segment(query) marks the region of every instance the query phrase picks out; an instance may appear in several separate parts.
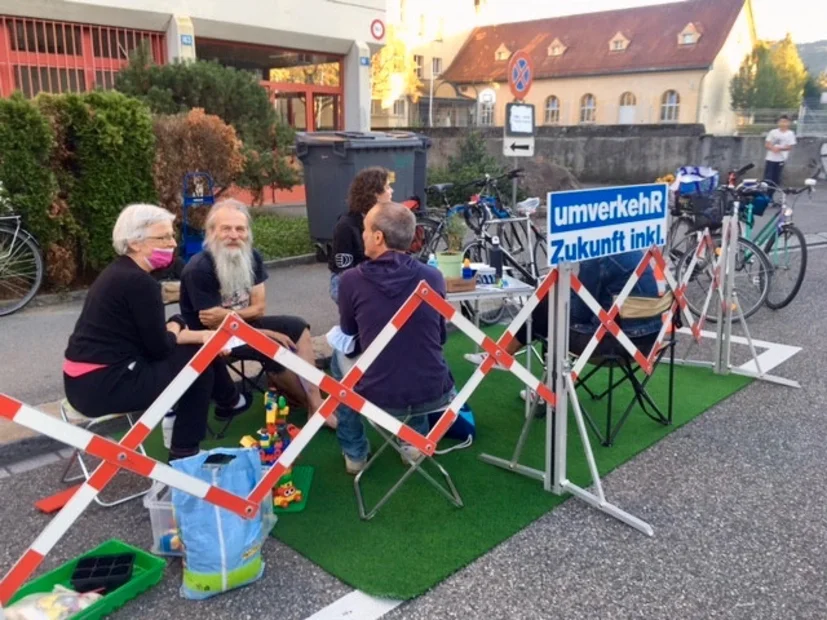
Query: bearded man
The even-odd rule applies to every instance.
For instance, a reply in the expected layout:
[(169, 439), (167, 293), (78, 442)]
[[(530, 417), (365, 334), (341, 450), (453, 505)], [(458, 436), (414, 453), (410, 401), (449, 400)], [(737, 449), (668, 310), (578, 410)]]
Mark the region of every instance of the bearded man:
[[(247, 207), (239, 201), (228, 199), (215, 204), (207, 215), (205, 250), (193, 257), (184, 269), (181, 278), (180, 301), (181, 314), (191, 330), (216, 329), (230, 312), (234, 312), (261, 332), (288, 348), (312, 365), (316, 362), (307, 321), (293, 316), (265, 316), (266, 304), (265, 281), (269, 278), (261, 256), (252, 246), (251, 218)], [(311, 414), (322, 404), (320, 390), (253, 348), (245, 345), (233, 349), (232, 358), (261, 362), (267, 372), (270, 385), (287, 393), (292, 399), (306, 406)], [(332, 415), (326, 423), (335, 429), (336, 419)]]

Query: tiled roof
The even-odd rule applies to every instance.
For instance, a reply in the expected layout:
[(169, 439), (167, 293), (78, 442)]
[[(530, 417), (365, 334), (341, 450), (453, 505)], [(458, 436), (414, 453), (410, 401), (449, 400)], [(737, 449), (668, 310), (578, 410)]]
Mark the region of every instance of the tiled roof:
[[(703, 68), (709, 67), (717, 56), (743, 7), (746, 0), (685, 0), (680, 2), (475, 28), (442, 78), (455, 83), (476, 83), (506, 80), (507, 61), (495, 61), (495, 52), (502, 44), (513, 53), (520, 49), (527, 51), (534, 61), (534, 79), (559, 77)], [(701, 35), (694, 45), (679, 45), (678, 38), (690, 22)], [(625, 51), (611, 51), (608, 45), (619, 31), (631, 42)], [(567, 48), (561, 56), (550, 56), (547, 49), (556, 38)]]

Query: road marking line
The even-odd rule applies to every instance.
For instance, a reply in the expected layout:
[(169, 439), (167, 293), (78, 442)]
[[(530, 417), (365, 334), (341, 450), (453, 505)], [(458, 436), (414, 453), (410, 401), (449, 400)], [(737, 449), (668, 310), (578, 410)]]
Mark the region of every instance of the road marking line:
[[(802, 347), (795, 346), (754, 339), (753, 343), (756, 348), (767, 349), (758, 356), (758, 362), (761, 370), (766, 374), (801, 351)], [(739, 370), (758, 372), (758, 368), (755, 360), (751, 360), (738, 367)], [(731, 341), (736, 344), (748, 346), (750, 342), (743, 336), (731, 335)], [(712, 339), (717, 338), (716, 333), (706, 330), (701, 330), (702, 337)], [(691, 336), (691, 332), (685, 328), (681, 328), (678, 332)]]
[(355, 590), (335, 601), (306, 619), (307, 620), (376, 620), (405, 602), (401, 600), (379, 598), (368, 595), (361, 591)]

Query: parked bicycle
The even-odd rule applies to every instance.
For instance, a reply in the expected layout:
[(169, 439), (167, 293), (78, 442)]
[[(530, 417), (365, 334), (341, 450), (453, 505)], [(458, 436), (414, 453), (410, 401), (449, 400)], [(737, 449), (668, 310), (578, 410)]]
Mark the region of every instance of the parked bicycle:
[[(529, 220), (534, 236), (531, 241), (536, 251), (526, 257), (527, 242), (523, 241), (525, 234), (519, 234), (519, 226), (539, 205), (539, 198), (529, 199), (516, 206), (526, 214), (519, 223), (508, 206), (503, 201), (497, 189), (497, 182), (520, 177), (523, 169), (516, 169), (497, 177), (486, 176), (461, 185), (449, 183), (432, 185), (426, 189), (429, 199), (429, 207), (422, 211), (417, 200), (413, 198), (404, 203), (418, 214), (416, 234), (410, 253), (425, 262), (431, 253), (437, 254), (447, 249), (446, 228), (451, 217), (462, 216), (474, 237), (463, 247), (463, 257), (474, 263), (489, 263), (489, 250), (493, 243), (493, 236), (486, 228), (496, 224), (503, 256), (503, 271), (528, 283), (535, 284), (547, 270), (547, 259), (543, 258), (538, 262), (537, 257), (546, 257), (542, 232)], [(479, 319), (481, 324), (495, 324), (502, 320), (507, 304), (502, 300), (479, 302)], [(449, 205), (448, 195), (464, 188), (475, 188), (481, 191), (471, 196), (468, 202), (455, 205)], [(476, 308), (473, 304), (461, 304), (465, 316), (473, 320)]]
[[(744, 228), (743, 236), (762, 248), (773, 268), (772, 283), (764, 304), (774, 310), (783, 308), (790, 304), (799, 292), (805, 276), (807, 264), (807, 247), (804, 234), (793, 222), (794, 207), (798, 197), (806, 193), (811, 196), (816, 183), (814, 179), (807, 179), (802, 187), (780, 187), (770, 182), (750, 184), (742, 183), (739, 189), (745, 201), (745, 208), (740, 211), (740, 221)], [(776, 211), (756, 235), (752, 234), (756, 226), (755, 218), (762, 215), (768, 207)], [(795, 197), (791, 205), (787, 201), (787, 196)]]
[[(750, 164), (728, 174), (727, 183), (718, 187), (712, 200), (712, 207), (692, 212), (692, 229), (685, 250), (676, 255), (673, 249), (671, 255), (675, 260), (678, 280), (683, 280), (697, 248), (695, 232), (709, 227), (716, 250), (721, 248), (721, 235), (720, 230), (724, 215), (732, 215), (740, 219), (747, 192), (739, 180), (755, 165)], [(773, 268), (767, 256), (759, 246), (742, 236), (736, 239), (734, 285), (744, 318), (751, 316), (764, 304), (771, 286)], [(695, 315), (700, 316), (709, 290), (715, 278), (713, 267), (707, 260), (699, 260), (691, 276), (686, 292), (688, 306)], [(705, 319), (710, 322), (717, 322), (717, 313), (711, 311)]]
[[(542, 241), (545, 233), (529, 218), (541, 204), (539, 198), (530, 198), (517, 204), (514, 209), (504, 201), (498, 183), (522, 177), (523, 169), (516, 169), (497, 177), (486, 176), (461, 185), (447, 183), (432, 185), (426, 189), (429, 199), (429, 207), (423, 212), (420, 208), (418, 200), (414, 198), (404, 203), (417, 213), (417, 228), (412, 253), (421, 260), (426, 261), (429, 254), (444, 251), (447, 246), (445, 231), (449, 218), (455, 215), (461, 215), (476, 238), (481, 240), (485, 227), (496, 226), (501, 247), (514, 257), (527, 256), (518, 262), (535, 278), (548, 272), (547, 249)], [(448, 200), (448, 195), (464, 188), (476, 188), (478, 192), (470, 196), (467, 202), (451, 206)], [(526, 220), (531, 230), (530, 249), (525, 228)]]
[(548, 251), (544, 240), (545, 234), (530, 218), (540, 206), (540, 199), (536, 197), (529, 198), (512, 206), (504, 198), (500, 185), (501, 181), (507, 179), (522, 178), (523, 169), (516, 169), (500, 177), (487, 176), (477, 182), (481, 187), (480, 192), (471, 198), (471, 202), (479, 207), (485, 215), (481, 228), (495, 227), (501, 246), (516, 257), (525, 255), (522, 264), (530, 269), (533, 279), (541, 276), (548, 272)]
[(44, 272), (44, 266), (39, 244), (33, 235), (24, 228), (21, 216), (15, 213), (0, 193), (0, 316), (7, 316), (25, 307), (36, 295), (42, 284)]

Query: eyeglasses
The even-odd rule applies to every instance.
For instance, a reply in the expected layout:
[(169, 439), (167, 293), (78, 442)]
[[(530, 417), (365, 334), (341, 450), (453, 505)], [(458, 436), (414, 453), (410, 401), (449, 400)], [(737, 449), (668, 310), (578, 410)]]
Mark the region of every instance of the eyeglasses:
[(172, 234), (166, 234), (168, 235), (156, 236), (148, 236), (144, 238), (148, 240), (169, 241), (174, 241), (176, 237)]

